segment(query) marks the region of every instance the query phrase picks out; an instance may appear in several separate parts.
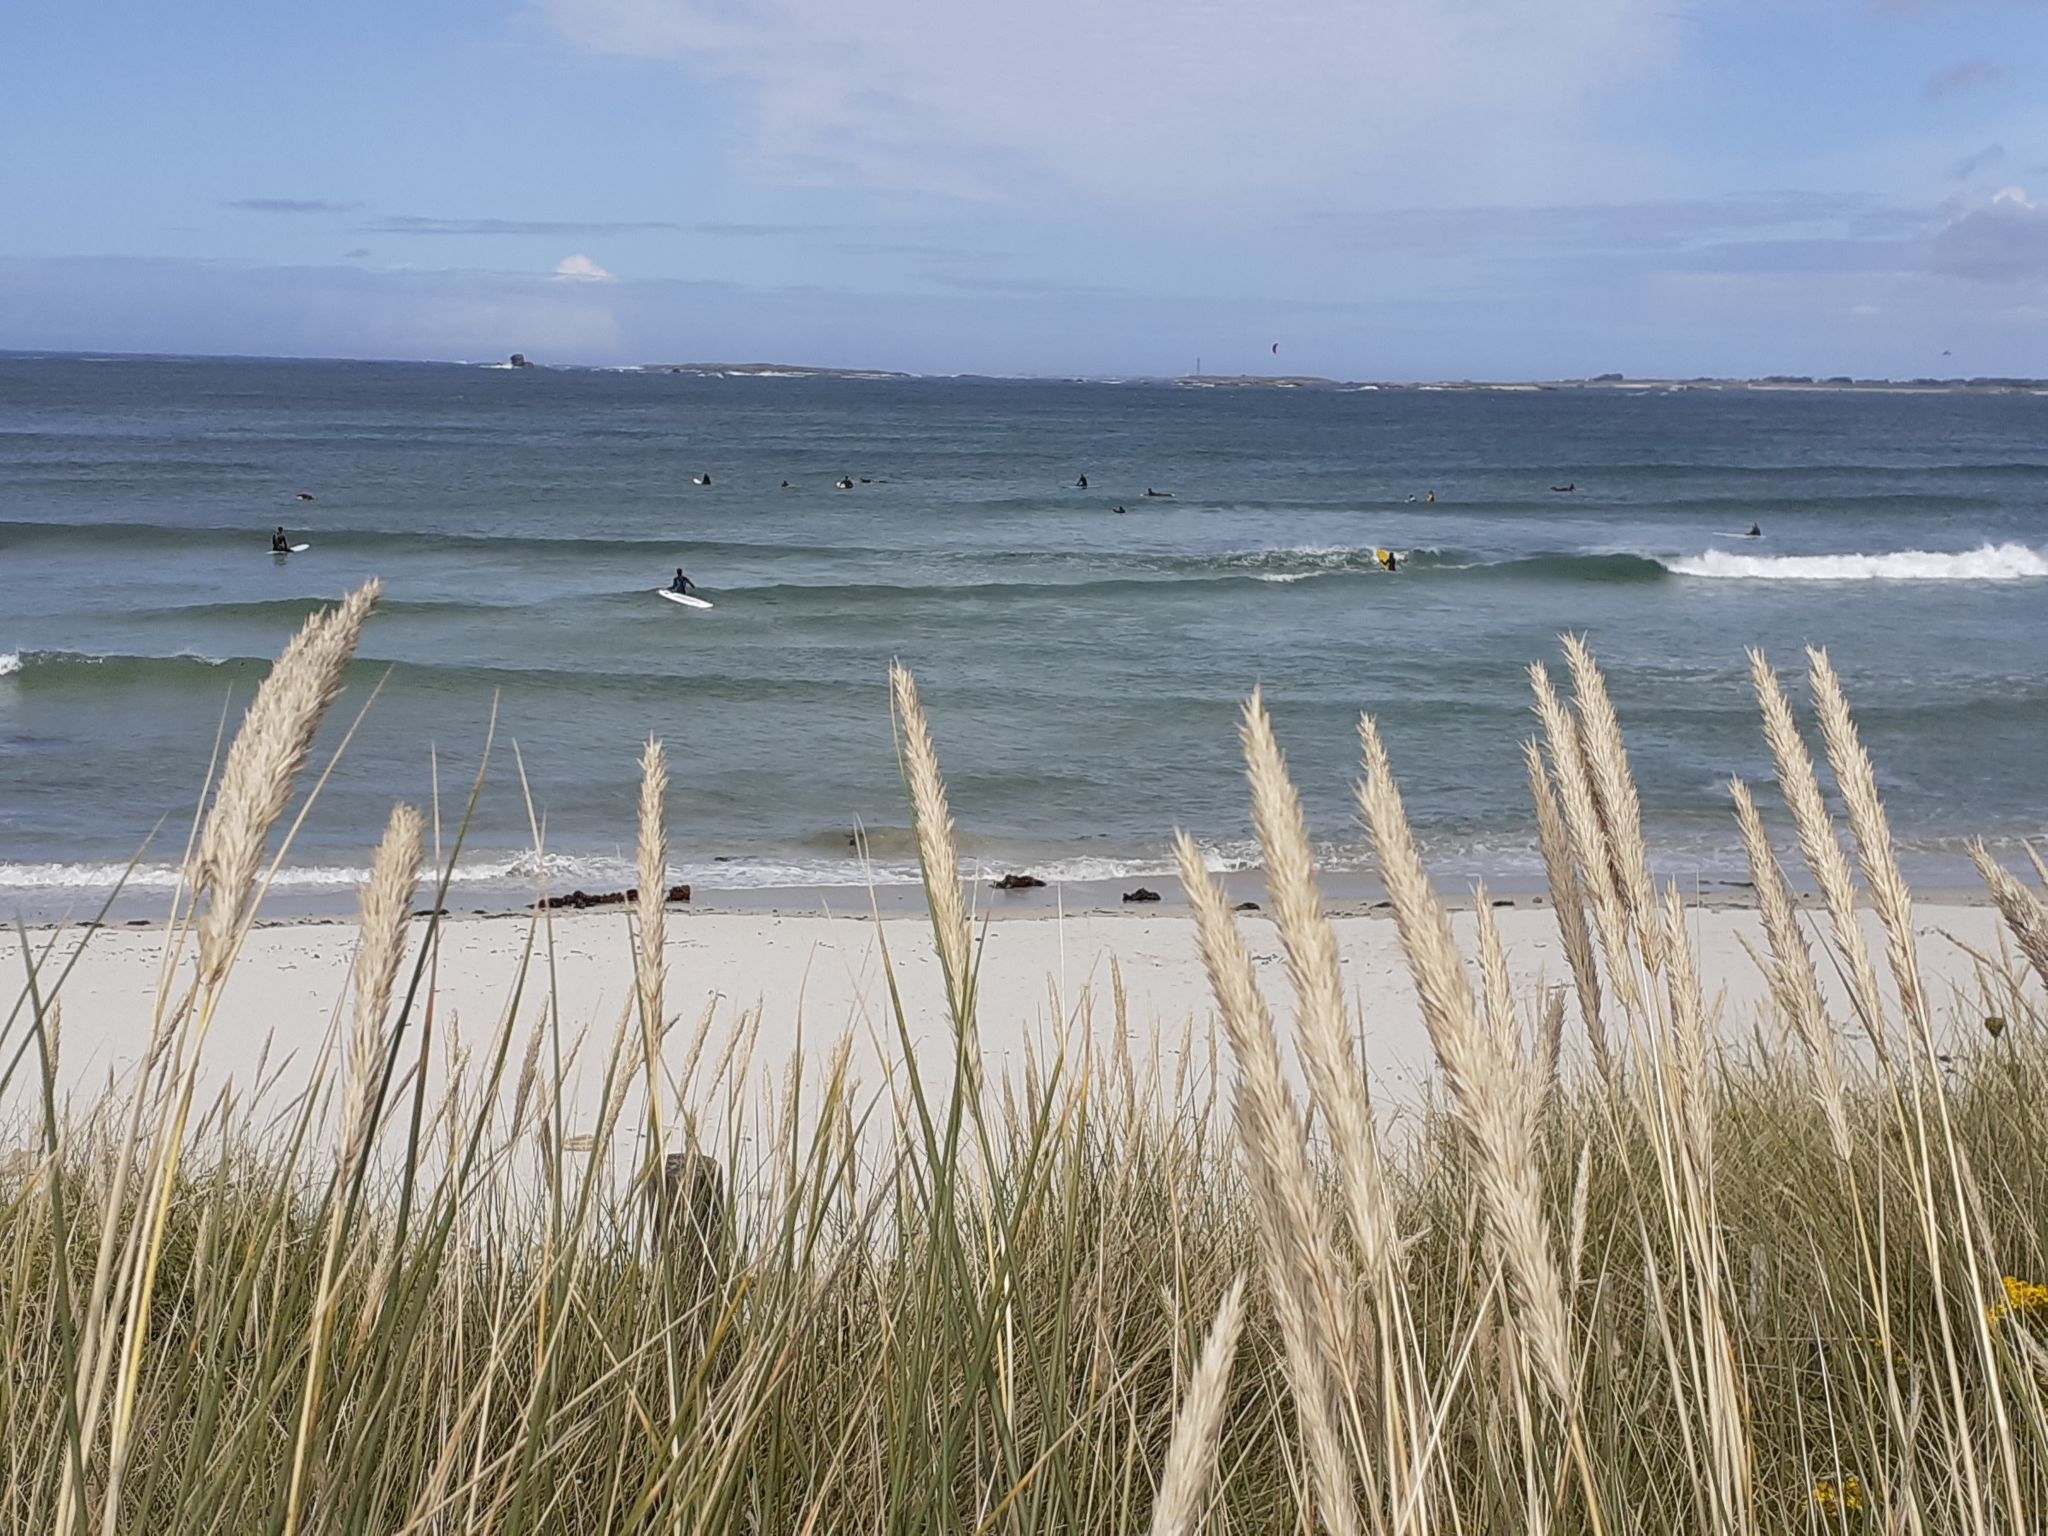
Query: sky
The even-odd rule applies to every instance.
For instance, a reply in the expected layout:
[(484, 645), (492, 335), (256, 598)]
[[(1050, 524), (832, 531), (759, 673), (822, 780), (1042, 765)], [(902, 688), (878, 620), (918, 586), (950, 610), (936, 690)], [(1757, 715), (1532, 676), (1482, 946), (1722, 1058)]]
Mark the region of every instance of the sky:
[(487, 360), (519, 351), (544, 364), (742, 361), (1051, 376), (1282, 373), (1386, 380), (1796, 374), (1878, 376), (2048, 375), (2048, 0), (460, 0), (285, 4), (218, 0), (12, 0), (0, 26), (0, 349)]

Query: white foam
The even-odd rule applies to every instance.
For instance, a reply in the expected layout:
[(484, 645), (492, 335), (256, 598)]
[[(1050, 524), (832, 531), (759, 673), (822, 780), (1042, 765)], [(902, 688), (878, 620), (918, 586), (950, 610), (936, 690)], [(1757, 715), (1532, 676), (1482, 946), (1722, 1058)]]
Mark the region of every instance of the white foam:
[(2018, 543), (1988, 544), (1962, 553), (1909, 550), (1890, 553), (1799, 556), (1760, 556), (1717, 550), (1663, 562), (1677, 575), (1717, 579), (1825, 581), (1890, 580), (2005, 581), (2048, 577), (2048, 555)]
[(0, 677), (12, 675), (21, 670), (22, 660), (19, 652), (0, 653)]

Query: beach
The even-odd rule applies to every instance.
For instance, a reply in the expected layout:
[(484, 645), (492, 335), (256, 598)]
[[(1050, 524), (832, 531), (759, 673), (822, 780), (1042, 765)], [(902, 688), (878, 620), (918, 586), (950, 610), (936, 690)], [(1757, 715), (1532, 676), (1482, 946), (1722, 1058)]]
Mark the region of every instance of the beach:
[[(677, 1083), (684, 1106), (732, 1042), (752, 1035), (752, 1082), (773, 1091), (792, 1061), (814, 1070), (848, 1034), (856, 1077), (878, 1088), (904, 1056), (888, 994), (890, 968), (923, 1062), (943, 1067), (950, 1034), (929, 922), (916, 915), (860, 916), (854, 891), (837, 912), (670, 913), (667, 948), (668, 1070), (680, 1077), (701, 1021), (709, 1020), (696, 1084)], [(1160, 1062), (1169, 1078), (1190, 1041), (1206, 1070), (1214, 1007), (1187, 912), (1041, 908), (988, 921), (980, 943), (978, 1033), (991, 1078), (1023, 1073), (1027, 1044), (1042, 1062), (1056, 1042)], [(586, 1039), (573, 1101), (585, 1121), (597, 1113), (604, 1053), (633, 999), (632, 937), (623, 910), (444, 919), (427, 988), (440, 1029), (477, 1053), (512, 1012), (516, 1055), (552, 993), (564, 1039)], [(201, 1081), (208, 1096), (228, 1088), (246, 1095), (261, 1062), (268, 1096), (282, 1104), (310, 1081), (344, 1001), (357, 928), (339, 919), (265, 923), (252, 931), (206, 1043)], [(168, 936), (160, 926), (32, 934), (59, 966), (89, 938), (63, 993), (61, 1082), (82, 1093), (132, 1070), (148, 1021)], [(1438, 1073), (1391, 915), (1358, 910), (1331, 919), (1373, 1098), (1389, 1109), (1412, 1105)], [(1693, 908), (1689, 919), (1723, 1042), (1740, 1047), (1758, 1024), (1765, 983), (1752, 957), (1767, 948), (1755, 910), (1726, 902)], [(1941, 1003), (1974, 993), (1974, 962), (1961, 944), (1995, 955), (1999, 922), (1996, 909), (1950, 897), (1916, 909), (1925, 984)], [(1566, 1049), (1578, 1056), (1585, 1045), (1550, 909), (1528, 899), (1492, 910), (1508, 953), (1518, 1002), (1531, 1016), (1548, 988), (1566, 988)], [(1286, 1037), (1294, 1014), (1280, 942), (1265, 912), (1237, 915), (1263, 990)], [(1476, 953), (1470, 904), (1453, 915), (1461, 950)], [(1823, 965), (1823, 988), (1846, 1015), (1846, 1001)], [(1122, 1046), (1113, 989), (1119, 975), (1125, 996)], [(1764, 1023), (1764, 1045), (1784, 1048), (1778, 1024)], [(415, 918), (409, 956), (416, 956), (428, 924)], [(1826, 919), (1814, 913), (1816, 951)], [(1883, 936), (1865, 913), (1874, 948)]]

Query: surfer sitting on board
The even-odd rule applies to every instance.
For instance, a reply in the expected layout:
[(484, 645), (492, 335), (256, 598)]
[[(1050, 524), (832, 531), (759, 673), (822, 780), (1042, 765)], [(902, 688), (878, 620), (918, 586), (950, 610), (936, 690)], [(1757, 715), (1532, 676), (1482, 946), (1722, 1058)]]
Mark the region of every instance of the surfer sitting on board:
[(695, 584), (685, 573), (682, 568), (676, 568), (674, 579), (668, 590), (680, 594), (684, 594), (694, 590)]
[(273, 534), (271, 542), (271, 552), (278, 554), (290, 553), (290, 545), (284, 529), (280, 526)]
[(1753, 522), (1745, 537), (1754, 538), (1762, 537), (1760, 525)]

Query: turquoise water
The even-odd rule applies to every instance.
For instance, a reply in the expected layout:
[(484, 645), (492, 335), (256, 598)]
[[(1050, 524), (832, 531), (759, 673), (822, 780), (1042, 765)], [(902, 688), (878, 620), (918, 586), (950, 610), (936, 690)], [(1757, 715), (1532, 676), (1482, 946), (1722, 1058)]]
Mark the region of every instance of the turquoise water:
[[(388, 585), (344, 710), (384, 686), (301, 836), (286, 887), (314, 891), (353, 880), (393, 798), (461, 804), (496, 715), (496, 748), (469, 840), (478, 887), (521, 880), (533, 863), (526, 780), (560, 887), (626, 877), (639, 743), (652, 730), (671, 747), (676, 877), (712, 889), (858, 882), (850, 830), (868, 827), (880, 878), (909, 875), (885, 670), (899, 656), (920, 675), (970, 849), (990, 869), (1098, 879), (1162, 872), (1170, 830), (1185, 825), (1226, 865), (1250, 859), (1234, 711), (1263, 684), (1333, 865), (1367, 863), (1349, 799), (1358, 712), (1380, 715), (1426, 848), (1442, 869), (1512, 878), (1535, 864), (1518, 747), (1530, 727), (1524, 667), (1567, 629), (1588, 632), (1612, 676), (1661, 860), (1673, 873), (1740, 875), (1724, 781), (1767, 774), (1742, 654), (1757, 643), (1788, 667), (1809, 641), (1832, 648), (1879, 761), (1896, 829), (1922, 867), (1952, 871), (1966, 835), (2032, 836), (2048, 818), (2039, 764), (2048, 741), (2048, 413), (2038, 398), (1923, 394), (1221, 391), (1147, 385), (719, 378), (426, 365), (0, 358), (0, 899), (35, 910), (80, 900), (144, 845), (142, 885), (169, 879), (220, 726), (307, 612), (373, 574)], [(718, 606), (693, 613), (651, 595), (681, 563)], [(265, 552), (277, 524), (313, 547), (285, 561)], [(1397, 576), (1375, 568), (1377, 546), (1403, 553)]]

